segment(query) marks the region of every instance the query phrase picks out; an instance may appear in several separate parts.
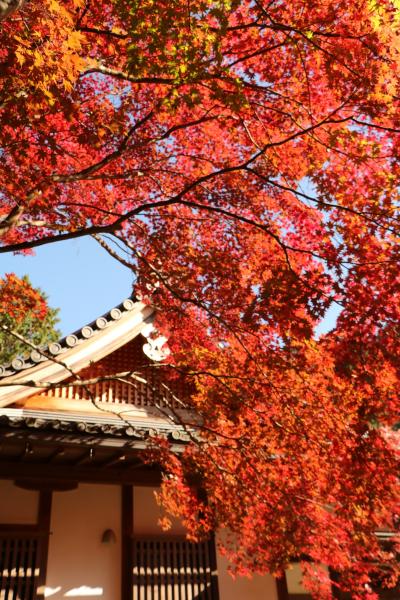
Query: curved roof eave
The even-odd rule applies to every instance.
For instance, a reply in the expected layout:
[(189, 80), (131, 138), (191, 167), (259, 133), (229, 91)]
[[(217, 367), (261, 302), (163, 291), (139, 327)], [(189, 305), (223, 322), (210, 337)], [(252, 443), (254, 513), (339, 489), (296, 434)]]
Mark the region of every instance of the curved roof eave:
[[(49, 345), (46, 349), (32, 351), (28, 360), (17, 359), (7, 367), (2, 367), (3, 374), (0, 378), (0, 408), (5, 407), (32, 394), (46, 388), (40, 388), (40, 382), (53, 383), (58, 383), (70, 377), (72, 373), (77, 373), (86, 367), (91, 363), (96, 362), (113, 352), (146, 330), (153, 319), (154, 313), (154, 308), (143, 303), (128, 299), (95, 321), (75, 333), (65, 337), (57, 343)], [(22, 384), (28, 381), (38, 385), (27, 386)]]

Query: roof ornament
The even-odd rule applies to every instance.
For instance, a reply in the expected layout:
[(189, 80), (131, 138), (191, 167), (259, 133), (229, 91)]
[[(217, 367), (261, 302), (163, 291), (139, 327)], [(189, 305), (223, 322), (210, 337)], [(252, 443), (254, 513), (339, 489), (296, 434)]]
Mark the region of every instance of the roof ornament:
[(167, 345), (167, 338), (164, 336), (160, 336), (154, 337), (154, 335), (157, 331), (152, 323), (148, 323), (142, 331), (142, 335), (147, 339), (147, 343), (143, 344), (143, 351), (145, 355), (153, 361), (160, 362), (166, 359), (170, 354), (170, 350)]

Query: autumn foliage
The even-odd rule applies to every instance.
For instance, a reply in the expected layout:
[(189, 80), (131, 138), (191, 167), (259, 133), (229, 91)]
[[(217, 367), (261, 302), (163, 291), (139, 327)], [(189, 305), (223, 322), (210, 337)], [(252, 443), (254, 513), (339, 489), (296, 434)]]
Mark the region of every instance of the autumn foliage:
[[(122, 0), (87, 2), (80, 0), (32, 0), (1, 23), (0, 35), (1, 252), (26, 251), (46, 243), (90, 234), (135, 271), (137, 292), (160, 308), (158, 328), (168, 333), (174, 367), (192, 380), (196, 390), (190, 402), (202, 419), (202, 428), (180, 458), (160, 447), (167, 475), (162, 493), (166, 507), (184, 517), (192, 537), (218, 527), (229, 532), (224, 548), (236, 570), (280, 573), (294, 557), (304, 557), (305, 578), (317, 598), (330, 598), (331, 583), (322, 564), (339, 574), (339, 586), (357, 598), (373, 598), (373, 578), (393, 587), (400, 573), (393, 548), (379, 549), (376, 529), (399, 530), (398, 466), (400, 287), (399, 262), (399, 8), (397, 0), (290, 0), (190, 0)], [(332, 331), (319, 337), (315, 329), (332, 307), (341, 312)]]
[(41, 296), (39, 292), (30, 286), (29, 281), (18, 278), (15, 274), (8, 274), (2, 279), (0, 279), (0, 288), (1, 292), (0, 301), (0, 312), (3, 316), (6, 313), (18, 323), (22, 321), (27, 312), (31, 312), (33, 317), (38, 320), (44, 318), (47, 311), (47, 307), (45, 299)]
[(26, 340), (32, 344), (40, 346), (56, 340), (60, 333), (55, 328), (58, 311), (49, 307), (44, 293), (39, 289), (33, 287), (27, 276), (20, 278), (10, 272), (0, 279), (0, 366), (9, 363), (20, 355), (24, 356), (33, 349), (23, 342)]

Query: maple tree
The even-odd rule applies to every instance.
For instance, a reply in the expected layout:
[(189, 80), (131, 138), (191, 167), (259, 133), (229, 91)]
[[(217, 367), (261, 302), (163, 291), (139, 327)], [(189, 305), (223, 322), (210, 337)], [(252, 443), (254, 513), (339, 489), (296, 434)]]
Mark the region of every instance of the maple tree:
[[(339, 573), (341, 590), (351, 590), (354, 598), (371, 598), (375, 570), (389, 587), (400, 575), (394, 552), (380, 549), (375, 533), (380, 526), (396, 533), (399, 516), (398, 462), (399, 294), (399, 10), (397, 0), (316, 1), (192, 0), (187, 3), (165, 0), (114, 0), (110, 2), (32, 0), (2, 21), (0, 35), (1, 252), (28, 252), (40, 245), (90, 235), (137, 274), (136, 291), (159, 308), (158, 327), (169, 336), (171, 364), (193, 382), (195, 392), (188, 402), (202, 418), (201, 432), (178, 458), (158, 441), (157, 456), (168, 473), (160, 495), (167, 509), (184, 518), (190, 535), (196, 537), (216, 528), (226, 529), (225, 551), (238, 572), (281, 572), (294, 557), (304, 556), (305, 582), (318, 598), (330, 597), (332, 584), (322, 564)], [(333, 331), (317, 338), (316, 327), (335, 304), (341, 311)], [(197, 491), (199, 481), (208, 501)]]
[[(45, 345), (59, 338), (60, 333), (56, 328), (58, 310), (49, 307), (47, 303), (47, 296), (38, 288), (33, 288), (28, 277), (19, 278), (14, 274), (8, 274), (0, 281), (0, 365), (4, 365), (19, 357), (28, 354), (31, 349), (23, 340), (37, 346)], [(10, 331), (17, 334), (20, 338), (10, 334)]]

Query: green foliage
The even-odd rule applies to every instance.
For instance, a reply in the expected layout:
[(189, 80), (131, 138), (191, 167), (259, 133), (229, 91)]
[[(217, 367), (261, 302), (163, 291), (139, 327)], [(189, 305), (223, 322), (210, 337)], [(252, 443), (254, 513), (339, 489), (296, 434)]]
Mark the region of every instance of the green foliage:
[[(2, 314), (0, 318), (0, 324), (8, 328), (21, 336), (31, 343), (38, 346), (42, 346), (57, 340), (62, 333), (55, 327), (59, 321), (58, 317), (59, 309), (48, 308), (40, 317), (35, 310), (27, 310), (23, 317), (17, 318), (8, 314)], [(0, 366), (10, 362), (15, 358), (29, 355), (32, 348), (15, 337), (10, 333), (0, 330)], [(47, 298), (40, 288), (36, 288), (35, 291), (46, 303)], [(24, 276), (22, 280), (28, 289), (32, 287), (28, 277)]]
[[(169, 1), (168, 3), (151, 0), (139, 2), (135, 0), (125, 5), (130, 33), (131, 43), (128, 49), (130, 70), (133, 76), (142, 75), (145, 71), (148, 76), (168, 77), (176, 82), (192, 82), (212, 73), (211, 66), (220, 69), (222, 62), (221, 44), (228, 25), (229, 14), (237, 7), (237, 2), (218, 0), (198, 0), (184, 5), (177, 0)], [(148, 61), (148, 53), (158, 60)], [(126, 3), (122, 0), (120, 4)]]

